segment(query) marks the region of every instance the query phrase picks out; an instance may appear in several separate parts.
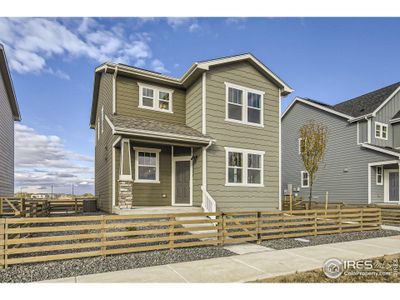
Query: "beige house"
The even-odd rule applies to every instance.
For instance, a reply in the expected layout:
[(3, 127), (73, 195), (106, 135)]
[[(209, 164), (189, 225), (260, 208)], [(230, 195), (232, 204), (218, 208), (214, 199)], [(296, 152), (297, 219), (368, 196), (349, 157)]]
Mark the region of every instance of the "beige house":
[(206, 211), (230, 210), (274, 209), (280, 205), (280, 98), (289, 94), (293, 90), (261, 62), (251, 54), (239, 55), (194, 63), (180, 79), (121, 64), (106, 63), (96, 68), (90, 126), (96, 131), (95, 170), (95, 191), (101, 210), (119, 212), (144, 206), (161, 207), (199, 207)]

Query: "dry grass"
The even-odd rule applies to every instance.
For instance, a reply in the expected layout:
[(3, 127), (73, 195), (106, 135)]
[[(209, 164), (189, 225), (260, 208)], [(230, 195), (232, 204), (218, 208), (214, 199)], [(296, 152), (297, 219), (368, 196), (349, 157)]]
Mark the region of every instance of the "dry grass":
[(400, 283), (400, 272), (399, 268), (400, 260), (400, 254), (389, 256), (374, 259), (374, 268), (371, 270), (360, 270), (358, 271), (372, 272), (376, 272), (379, 274), (360, 275), (362, 274), (352, 275), (344, 274), (336, 279), (331, 279), (327, 277), (321, 269), (305, 272), (269, 278), (263, 280), (255, 281), (258, 283)]

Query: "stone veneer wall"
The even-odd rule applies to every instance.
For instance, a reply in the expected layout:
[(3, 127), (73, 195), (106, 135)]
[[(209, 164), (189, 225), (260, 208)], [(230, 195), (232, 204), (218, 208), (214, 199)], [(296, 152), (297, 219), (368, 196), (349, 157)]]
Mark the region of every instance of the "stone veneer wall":
[(118, 180), (119, 186), (119, 208), (122, 209), (131, 209), (133, 205), (133, 181)]

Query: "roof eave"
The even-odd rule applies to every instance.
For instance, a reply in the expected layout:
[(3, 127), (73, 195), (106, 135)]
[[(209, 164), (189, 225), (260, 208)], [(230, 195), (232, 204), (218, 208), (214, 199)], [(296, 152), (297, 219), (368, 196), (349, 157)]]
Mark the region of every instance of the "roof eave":
[(14, 122), (15, 121), (21, 121), (21, 116), (19, 106), (17, 100), (13, 83), (11, 76), (11, 73), (9, 69), (7, 59), (5, 53), (4, 48), (0, 43), (0, 69), (5, 86), (6, 90), (9, 100), (13, 115)]

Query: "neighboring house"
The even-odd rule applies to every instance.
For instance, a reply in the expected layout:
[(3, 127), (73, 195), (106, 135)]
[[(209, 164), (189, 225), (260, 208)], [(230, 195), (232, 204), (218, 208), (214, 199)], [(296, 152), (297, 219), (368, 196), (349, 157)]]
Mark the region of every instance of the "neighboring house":
[(181, 78), (174, 78), (154, 72), (120, 64), (105, 63), (96, 69), (90, 126), (96, 130), (95, 171), (95, 191), (101, 210), (118, 212), (122, 209), (143, 206), (196, 206), (208, 211), (235, 209), (245, 210), (277, 208), (279, 204), (280, 174), (280, 98), (292, 92), (291, 88), (250, 53), (194, 63)]
[(5, 53), (4, 47), (0, 43), (0, 196), (14, 196), (14, 121), (20, 121), (21, 118), (17, 101)]
[(299, 128), (309, 120), (320, 121), (328, 127), (328, 140), (326, 156), (317, 173), (317, 178), (313, 188), (313, 200), (325, 201), (325, 192), (329, 192), (329, 201), (352, 203), (363, 203), (388, 202), (399, 203), (400, 128), (400, 82), (332, 106), (311, 99), (297, 98), (290, 104), (282, 116), (282, 188), (288, 192), (288, 183), (292, 185), (294, 191), (307, 199), (309, 192), (309, 180), (300, 156), (302, 142), (299, 138)]

